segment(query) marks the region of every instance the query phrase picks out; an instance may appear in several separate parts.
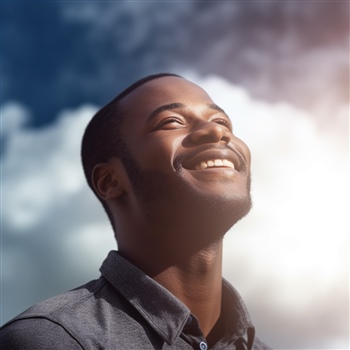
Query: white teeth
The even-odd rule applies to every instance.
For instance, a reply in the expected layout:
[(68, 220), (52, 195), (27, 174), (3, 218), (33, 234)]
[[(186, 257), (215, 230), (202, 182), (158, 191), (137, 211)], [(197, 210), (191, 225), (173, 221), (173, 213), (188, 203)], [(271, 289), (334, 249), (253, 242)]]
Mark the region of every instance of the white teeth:
[(230, 161), (225, 159), (223, 161), (224, 166), (225, 166), (229, 167), (234, 168), (234, 164)]
[(224, 164), (222, 160), (218, 159), (214, 161), (215, 166), (223, 166)]
[(198, 165), (196, 167), (197, 170), (203, 170), (207, 168), (220, 167), (226, 167), (235, 169), (234, 168), (234, 164), (230, 161), (226, 159), (214, 159), (216, 160), (212, 160), (206, 161), (208, 162), (203, 161)]
[(202, 169), (205, 169), (209, 166), (203, 161), (202, 161), (199, 166), (201, 170)]

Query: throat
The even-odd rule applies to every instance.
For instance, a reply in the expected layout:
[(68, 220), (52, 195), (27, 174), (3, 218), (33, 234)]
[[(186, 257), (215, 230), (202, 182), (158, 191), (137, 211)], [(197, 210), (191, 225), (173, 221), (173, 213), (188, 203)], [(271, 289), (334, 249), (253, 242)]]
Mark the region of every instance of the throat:
[(220, 328), (214, 330), (214, 326), (218, 323), (221, 311), (222, 287), (222, 241), (219, 245), (208, 250), (199, 252), (187, 260), (171, 267), (152, 277), (159, 283), (168, 290), (184, 304), (188, 307), (191, 312), (198, 320), (202, 331), (206, 338), (213, 331), (211, 338), (215, 340), (219, 332)]

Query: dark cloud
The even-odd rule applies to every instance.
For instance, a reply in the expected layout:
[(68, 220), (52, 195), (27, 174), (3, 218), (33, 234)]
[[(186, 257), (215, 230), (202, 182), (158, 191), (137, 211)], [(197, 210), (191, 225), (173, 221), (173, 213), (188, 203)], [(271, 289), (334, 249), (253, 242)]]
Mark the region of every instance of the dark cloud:
[(288, 2), (108, 2), (68, 3), (23, 2), (3, 4), (3, 36), (2, 40), (3, 78), (3, 100), (16, 99), (27, 105), (34, 113), (33, 125), (45, 124), (56, 117), (57, 111), (65, 107), (73, 107), (85, 102), (104, 104), (129, 83), (142, 76), (157, 71), (174, 71), (192, 70), (204, 75), (214, 74), (222, 76), (246, 88), (254, 95), (273, 101), (285, 100), (307, 108), (313, 108), (326, 98), (331, 106), (348, 101), (348, 72), (349, 2)]

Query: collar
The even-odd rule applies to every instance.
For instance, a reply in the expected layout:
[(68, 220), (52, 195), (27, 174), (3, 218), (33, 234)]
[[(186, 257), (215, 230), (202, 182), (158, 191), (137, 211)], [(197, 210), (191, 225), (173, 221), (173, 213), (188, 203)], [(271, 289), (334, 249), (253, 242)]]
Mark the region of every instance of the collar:
[(103, 263), (100, 269), (102, 274), (113, 286), (117, 290), (124, 296), (129, 303), (133, 305), (151, 326), (163, 339), (167, 344), (172, 345), (176, 339), (181, 333), (190, 314), (190, 310), (167, 290), (128, 261), (115, 251), (111, 251)]
[[(100, 269), (103, 276), (129, 303), (133, 305), (146, 321), (159, 335), (167, 344), (172, 345), (182, 332), (185, 325), (190, 315), (190, 310), (170, 292), (123, 257), (116, 251), (111, 251), (103, 263)], [(254, 330), (247, 309), (244, 304), (242, 299), (236, 290), (225, 280), (223, 280), (223, 289), (222, 318), (224, 316), (226, 340), (231, 343), (247, 334), (248, 349), (252, 348), (254, 337)]]
[(240, 295), (234, 287), (227, 281), (223, 278), (222, 300), (222, 304), (221, 317), (224, 317), (226, 340), (229, 343), (235, 342), (239, 338), (247, 339), (246, 340), (249, 350), (252, 349), (255, 336), (255, 329), (253, 325), (248, 311)]

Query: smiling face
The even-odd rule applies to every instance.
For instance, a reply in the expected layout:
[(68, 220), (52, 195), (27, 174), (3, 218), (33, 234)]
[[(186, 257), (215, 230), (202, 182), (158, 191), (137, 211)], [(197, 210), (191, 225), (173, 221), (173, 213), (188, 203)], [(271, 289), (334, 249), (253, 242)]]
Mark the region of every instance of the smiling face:
[(185, 225), (212, 226), (223, 233), (248, 212), (251, 206), (250, 193), (250, 153), (246, 145), (233, 134), (230, 120), (223, 110), (214, 103), (205, 91), (196, 85), (184, 79), (176, 77), (162, 77), (146, 83), (127, 95), (119, 104), (126, 115), (122, 128), (122, 136), (125, 144), (124, 156), (122, 160), (127, 171), (134, 193), (143, 210), (150, 219), (168, 226), (179, 221)]

